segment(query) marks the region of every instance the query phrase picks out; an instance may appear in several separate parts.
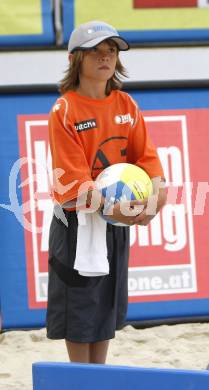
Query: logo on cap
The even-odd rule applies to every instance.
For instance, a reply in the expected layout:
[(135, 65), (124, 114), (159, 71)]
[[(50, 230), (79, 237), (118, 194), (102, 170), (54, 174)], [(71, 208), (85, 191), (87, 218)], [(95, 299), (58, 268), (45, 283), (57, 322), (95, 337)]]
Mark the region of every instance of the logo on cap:
[(93, 27), (87, 30), (88, 34), (89, 34), (102, 31), (110, 33), (110, 32), (119, 35), (116, 32), (116, 30), (108, 26), (100, 25), (94, 25), (96, 26), (91, 26)]

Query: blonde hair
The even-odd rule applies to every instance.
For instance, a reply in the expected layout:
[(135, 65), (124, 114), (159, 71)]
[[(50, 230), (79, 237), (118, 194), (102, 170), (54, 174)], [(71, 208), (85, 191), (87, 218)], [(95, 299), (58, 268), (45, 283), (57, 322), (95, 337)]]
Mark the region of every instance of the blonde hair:
[[(70, 90), (75, 90), (79, 85), (79, 76), (81, 64), (83, 60), (84, 55), (84, 51), (78, 50), (74, 52), (67, 69), (65, 72), (64, 78), (60, 81), (59, 86), (59, 90), (61, 95)], [(127, 72), (125, 68), (120, 61), (119, 57), (117, 57), (116, 67), (113, 76), (107, 81), (106, 90), (106, 94), (109, 95), (111, 91), (117, 89), (121, 89), (122, 85), (121, 76), (127, 77)], [(112, 46), (117, 46), (111, 39), (107, 39), (106, 42)]]

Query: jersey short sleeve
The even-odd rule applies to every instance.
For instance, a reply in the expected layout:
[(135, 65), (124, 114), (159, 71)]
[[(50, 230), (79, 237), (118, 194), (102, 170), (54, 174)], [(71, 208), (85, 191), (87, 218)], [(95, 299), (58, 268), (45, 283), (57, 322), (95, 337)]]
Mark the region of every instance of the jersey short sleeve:
[(93, 183), (90, 170), (86, 158), (81, 142), (76, 131), (69, 118), (68, 106), (68, 102), (65, 98), (61, 97), (55, 104), (52, 109), (49, 116), (49, 140), (52, 158), (53, 180), (53, 195), (57, 202), (63, 204), (76, 198), (90, 188), (93, 188)]
[(145, 170), (151, 178), (159, 176), (164, 178), (164, 174), (163, 170), (156, 148), (151, 139), (147, 130), (145, 122), (142, 114), (135, 102), (133, 100), (133, 103), (135, 106), (133, 122), (129, 133), (127, 157), (129, 162), (138, 166)]

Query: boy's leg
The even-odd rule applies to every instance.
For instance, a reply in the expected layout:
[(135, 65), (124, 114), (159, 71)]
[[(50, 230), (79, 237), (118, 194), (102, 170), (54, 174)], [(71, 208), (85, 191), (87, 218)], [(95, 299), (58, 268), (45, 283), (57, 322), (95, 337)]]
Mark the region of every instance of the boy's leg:
[(71, 342), (67, 340), (65, 340), (68, 353), (70, 361), (73, 362), (85, 363), (89, 363), (90, 361), (90, 344), (88, 343), (79, 343)]
[(108, 348), (109, 344), (109, 340), (104, 340), (104, 341), (92, 343), (90, 343), (90, 363), (105, 364)]

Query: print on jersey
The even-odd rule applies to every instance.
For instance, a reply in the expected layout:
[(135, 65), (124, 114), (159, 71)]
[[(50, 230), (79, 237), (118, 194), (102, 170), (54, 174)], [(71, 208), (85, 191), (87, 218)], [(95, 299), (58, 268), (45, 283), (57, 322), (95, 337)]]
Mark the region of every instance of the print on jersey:
[[(100, 144), (96, 153), (96, 155), (93, 162), (92, 169), (92, 178), (95, 179), (98, 174), (104, 169), (113, 164), (118, 162), (119, 160), (122, 162), (126, 162), (127, 146), (127, 137), (123, 136), (116, 136), (105, 139), (101, 144)], [(121, 157), (124, 158), (124, 161), (121, 161)]]
[(77, 123), (74, 124), (77, 131), (79, 132), (95, 128), (97, 128), (97, 126), (96, 119), (94, 118), (92, 119), (88, 119), (88, 120)]
[(115, 119), (115, 123), (118, 124), (122, 124), (131, 123), (132, 126), (134, 122), (134, 118), (131, 117), (130, 113), (128, 113), (124, 115), (116, 115), (114, 119)]

